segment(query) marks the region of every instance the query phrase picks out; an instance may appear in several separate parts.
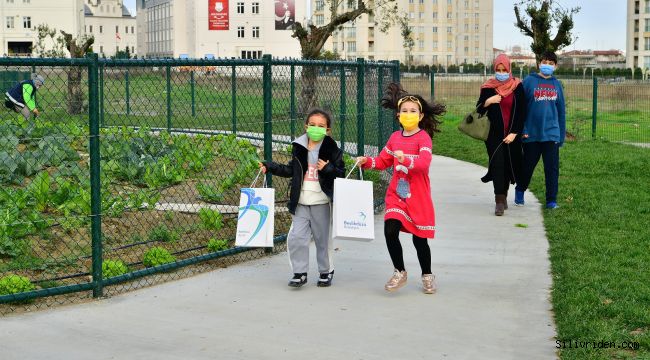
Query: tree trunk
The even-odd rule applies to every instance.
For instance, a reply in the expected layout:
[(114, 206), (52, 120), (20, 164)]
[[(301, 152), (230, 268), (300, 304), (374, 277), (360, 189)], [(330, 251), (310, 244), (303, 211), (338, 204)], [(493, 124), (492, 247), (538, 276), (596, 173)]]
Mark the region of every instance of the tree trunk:
[(67, 108), (68, 114), (73, 115), (77, 115), (83, 113), (83, 105), (85, 98), (84, 93), (81, 82), (82, 76), (82, 68), (78, 67), (70, 67), (67, 71), (68, 89), (67, 104)]
[(302, 87), (300, 99), (300, 104), (299, 104), (301, 113), (304, 114), (308, 113), (310, 109), (316, 107), (318, 99), (317, 98), (317, 91), (316, 91), (318, 72), (318, 67), (314, 66), (304, 66), (302, 69), (301, 80), (302, 78)]

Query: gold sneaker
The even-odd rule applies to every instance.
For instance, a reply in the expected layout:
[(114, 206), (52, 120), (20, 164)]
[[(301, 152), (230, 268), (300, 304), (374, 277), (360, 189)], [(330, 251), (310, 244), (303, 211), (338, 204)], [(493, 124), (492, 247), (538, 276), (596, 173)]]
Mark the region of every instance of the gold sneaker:
[(402, 287), (406, 284), (407, 278), (407, 273), (404, 269), (404, 271), (398, 271), (396, 268), (392, 276), (386, 284), (384, 289), (390, 292), (395, 291)]
[(423, 290), (425, 294), (431, 294), (435, 293), (437, 289), (435, 281), (435, 276), (432, 274), (426, 274), (422, 276)]

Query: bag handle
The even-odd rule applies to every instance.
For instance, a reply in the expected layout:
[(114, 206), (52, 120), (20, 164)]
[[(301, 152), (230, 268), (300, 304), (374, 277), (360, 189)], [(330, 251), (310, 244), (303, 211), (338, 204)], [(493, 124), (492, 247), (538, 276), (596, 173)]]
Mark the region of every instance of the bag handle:
[[(253, 188), (254, 185), (257, 181), (259, 177), (262, 172), (262, 169), (261, 166), (255, 178), (252, 183), (251, 182), (250, 188)], [(266, 176), (264, 176), (263, 179), (263, 188), (266, 188), (267, 186)]]
[[(358, 159), (357, 159), (354, 165), (345, 178), (349, 178), (349, 177), (356, 167), (358, 167), (359, 161)], [(361, 168), (359, 166), (359, 171), (361, 179), (362, 181), (363, 179), (363, 172)]]

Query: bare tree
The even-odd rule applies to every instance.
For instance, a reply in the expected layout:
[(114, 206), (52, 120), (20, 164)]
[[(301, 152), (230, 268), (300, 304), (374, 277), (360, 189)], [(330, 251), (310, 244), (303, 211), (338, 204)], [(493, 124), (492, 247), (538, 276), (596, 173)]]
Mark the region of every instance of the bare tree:
[[(514, 9), (517, 20), (515, 24), (525, 36), (532, 38), (531, 50), (535, 53), (537, 62), (539, 62), (541, 54), (546, 51), (556, 51), (573, 43), (576, 39), (572, 37), (571, 31), (574, 26), (573, 15), (580, 11), (580, 7), (568, 9), (561, 6), (557, 0), (522, 0), (515, 4)], [(556, 36), (551, 39), (551, 30), (554, 26), (557, 30)], [(520, 14), (520, 7), (525, 10), (526, 15)]]
[[(396, 0), (323, 0), (326, 9), (328, 9), (330, 22), (321, 26), (317, 26), (312, 23), (303, 25), (299, 22), (295, 22), (292, 36), (299, 41), (301, 49), (301, 55), (303, 59), (318, 59), (326, 42), (334, 32), (341, 29), (344, 24), (354, 21), (362, 15), (377, 15), (375, 22), (381, 32), (387, 32), (390, 27), (400, 21)], [(314, 106), (317, 100), (316, 95), (317, 68), (313, 66), (303, 67), (302, 76), (301, 107), (303, 111)], [(341, 5), (350, 3), (350, 1), (356, 2), (356, 6), (343, 12), (340, 11)]]

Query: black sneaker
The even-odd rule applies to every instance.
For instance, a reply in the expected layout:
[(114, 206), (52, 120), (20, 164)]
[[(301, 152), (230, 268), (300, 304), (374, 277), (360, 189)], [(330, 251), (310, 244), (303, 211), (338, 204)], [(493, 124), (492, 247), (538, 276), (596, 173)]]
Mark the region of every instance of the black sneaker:
[(293, 287), (300, 287), (306, 283), (307, 281), (307, 273), (294, 273), (294, 274), (293, 278), (289, 280), (288, 286)]
[(331, 286), (333, 278), (334, 271), (332, 271), (328, 273), (321, 273), (317, 283), (318, 288), (319, 287), (327, 287)]

